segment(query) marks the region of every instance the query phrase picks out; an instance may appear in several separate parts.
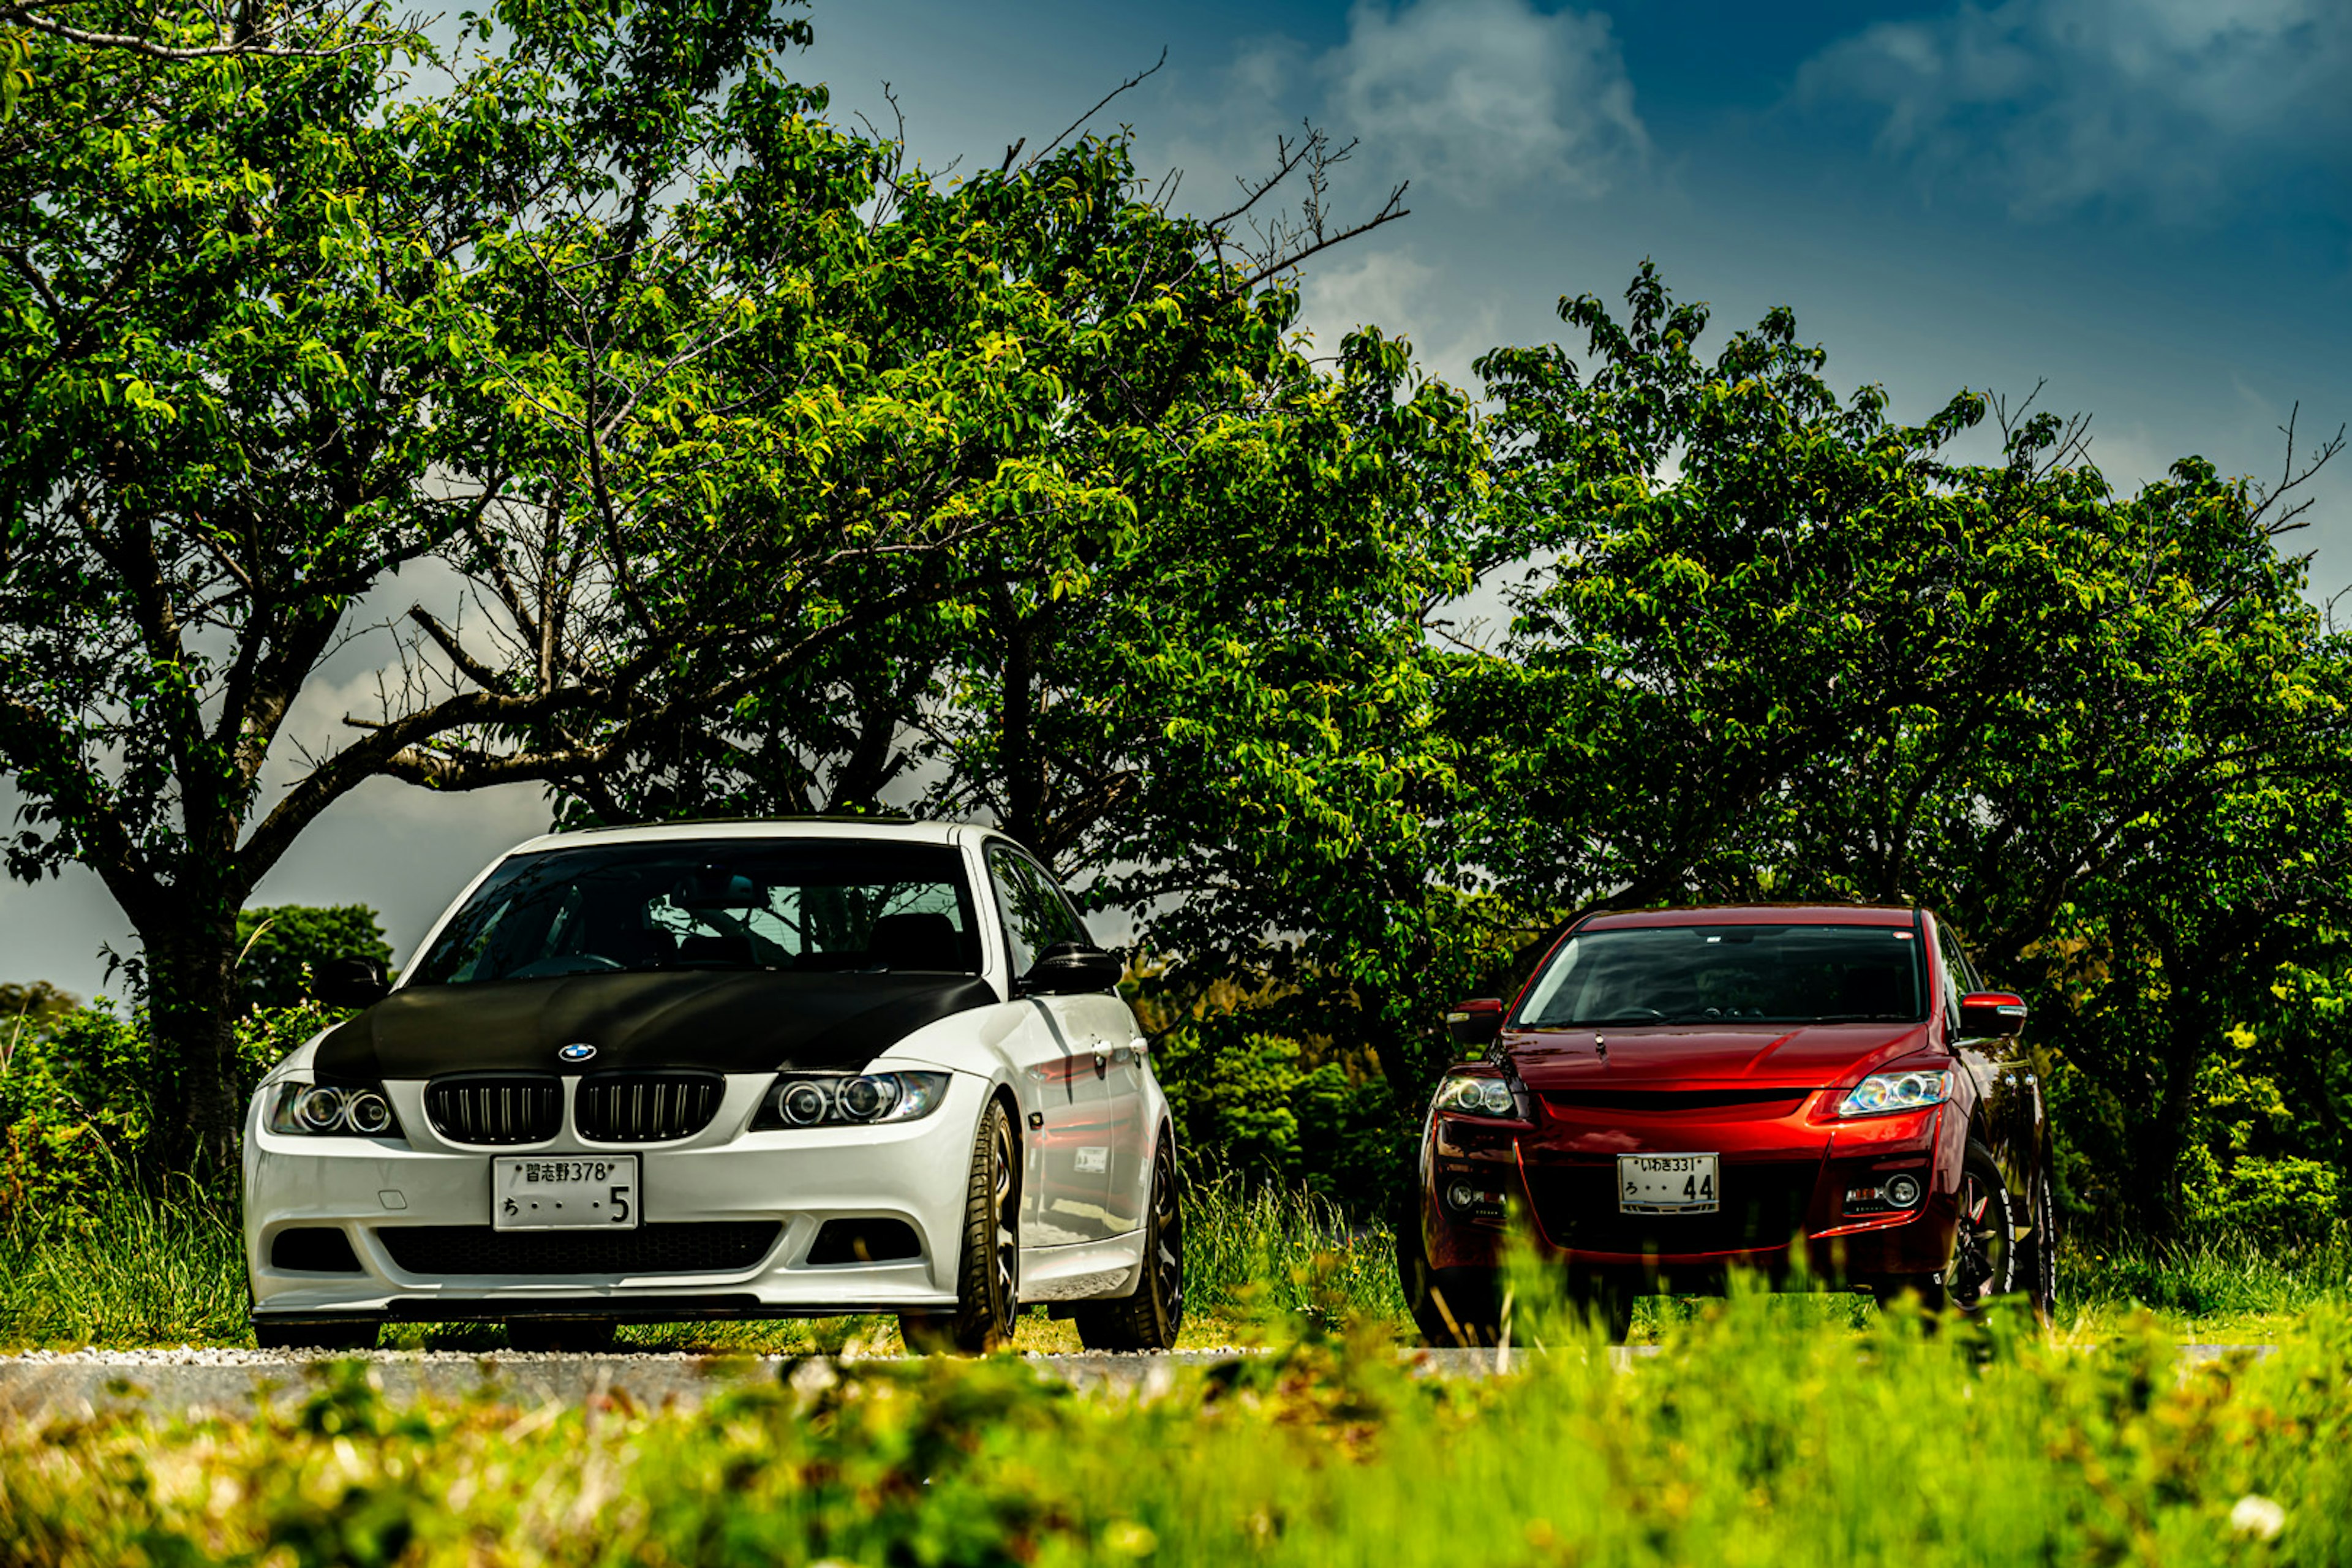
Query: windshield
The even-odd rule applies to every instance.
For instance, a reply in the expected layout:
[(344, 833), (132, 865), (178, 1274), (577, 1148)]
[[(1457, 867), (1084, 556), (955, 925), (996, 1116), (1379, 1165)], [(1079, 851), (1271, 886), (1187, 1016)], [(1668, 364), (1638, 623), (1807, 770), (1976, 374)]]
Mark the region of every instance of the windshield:
[(562, 848), (509, 858), (474, 891), (420, 962), (410, 984), (448, 984), (629, 971), (705, 969), (980, 972), (980, 946), (961, 855), (950, 847), (835, 839), (714, 839)]
[(1919, 943), (1913, 930), (1874, 926), (1759, 924), (1625, 928), (1580, 933), (1563, 944), (1533, 985), (1516, 1022), (1522, 1028), (1700, 1021), (1787, 1023), (1919, 1020), (1925, 1017)]

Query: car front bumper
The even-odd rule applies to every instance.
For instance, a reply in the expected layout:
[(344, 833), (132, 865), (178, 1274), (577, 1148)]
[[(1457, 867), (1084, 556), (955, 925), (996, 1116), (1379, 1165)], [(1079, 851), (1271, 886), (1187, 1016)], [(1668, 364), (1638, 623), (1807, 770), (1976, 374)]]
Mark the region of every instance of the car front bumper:
[[(1540, 1251), (1576, 1267), (1702, 1282), (1737, 1267), (1783, 1274), (1801, 1269), (1831, 1281), (1862, 1282), (1934, 1274), (1951, 1258), (1966, 1122), (1948, 1107), (1869, 1120), (1829, 1119), (1815, 1096), (1782, 1118), (1709, 1121), (1546, 1114), (1541, 1123), (1486, 1123), (1472, 1118), (1434, 1115), (1423, 1142), (1421, 1215), (1425, 1256), (1433, 1269), (1496, 1267), (1514, 1222)], [(1626, 1215), (1617, 1207), (1615, 1177), (1618, 1154), (1716, 1154), (1722, 1188), (1718, 1211), (1705, 1215)], [(1918, 1204), (1892, 1211), (1847, 1199), (1902, 1171), (1916, 1175), (1925, 1189)], [(1465, 1207), (1447, 1199), (1457, 1184), (1477, 1196)]]
[[(975, 1128), (989, 1086), (981, 1079), (956, 1073), (941, 1108), (919, 1121), (751, 1132), (743, 1131), (773, 1075), (730, 1075), (720, 1109), (702, 1133), (672, 1143), (628, 1146), (585, 1143), (565, 1131), (543, 1144), (491, 1149), (444, 1142), (425, 1119), (421, 1081), (386, 1084), (404, 1138), (378, 1139), (278, 1135), (261, 1125), (259, 1095), (248, 1115), (244, 1165), (244, 1238), (256, 1318), (299, 1321), (371, 1317), (420, 1321), (585, 1316), (646, 1321), (703, 1317), (782, 1317), (951, 1308)], [(584, 1231), (496, 1231), (491, 1225), (491, 1169), (495, 1156), (635, 1154), (640, 1226)], [(809, 1262), (827, 1221), (896, 1220), (912, 1230), (919, 1255), (887, 1261)], [(281, 1247), (292, 1231), (339, 1233), (350, 1258), (315, 1233)], [(339, 1267), (316, 1268), (322, 1251)]]

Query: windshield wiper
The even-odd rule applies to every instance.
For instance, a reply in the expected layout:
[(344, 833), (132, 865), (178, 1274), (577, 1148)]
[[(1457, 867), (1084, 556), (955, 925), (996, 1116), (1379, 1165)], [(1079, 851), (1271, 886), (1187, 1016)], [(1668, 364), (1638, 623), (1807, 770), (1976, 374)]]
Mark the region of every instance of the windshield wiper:
[(1813, 1024), (1861, 1021), (1918, 1021), (1905, 1014), (1886, 1012), (1853, 1012), (1819, 1015), (1806, 1021)]

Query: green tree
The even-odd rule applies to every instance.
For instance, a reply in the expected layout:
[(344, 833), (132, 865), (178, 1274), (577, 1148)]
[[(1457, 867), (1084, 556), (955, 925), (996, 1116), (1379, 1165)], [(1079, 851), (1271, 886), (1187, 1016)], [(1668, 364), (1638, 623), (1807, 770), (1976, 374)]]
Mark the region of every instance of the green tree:
[[(253, 8), (275, 53), (186, 58), (47, 40), (11, 121), (0, 222), (0, 399), (8, 410), (0, 472), (0, 752), (29, 802), (9, 867), (28, 879), (77, 858), (96, 868), (137, 930), (160, 1051), (153, 1091), (166, 1163), (226, 1162), (237, 1110), (230, 1060), (237, 908), (320, 811), (371, 776), (446, 789), (549, 780), (593, 812), (688, 809), (743, 765), (727, 721), (767, 703), (842, 753), (845, 795), (869, 801), (909, 697), (928, 689), (920, 651), (994, 594), (1067, 592), (1134, 526), (1123, 452), (1185, 433), (1146, 424), (1156, 387), (1242, 379), (1287, 317), (1255, 296), (1286, 265), (1339, 237), (1317, 215), (1254, 256), (1136, 197), (1122, 146), (1082, 139), (953, 185), (907, 169), (894, 143), (825, 125), (822, 95), (780, 74), (806, 25), (759, 0), (601, 11), (508, 0), (495, 17), (506, 46), (440, 56), (369, 15)], [(258, 780), (296, 699), (370, 591), (425, 563), (464, 588), (464, 619), (441, 604), (411, 606), (384, 709), (268, 802)], [(1095, 252), (1125, 266), (1066, 290), (1055, 258)], [(1328, 150), (1311, 138), (1276, 171), (1313, 169)], [(118, 5), (117, 32), (155, 20)]]
[(346, 956), (370, 957), (388, 965), (393, 958), (375, 911), (363, 904), (327, 907), (288, 905), (248, 908), (237, 914), (236, 991), (247, 1008), (280, 1009), (297, 1007), (310, 1000), (316, 967), (327, 960)]
[[(1562, 302), (1563, 318), (1586, 330), (1588, 365), (1557, 347), (1498, 352), (1486, 360), (1499, 457), (1490, 553), (1537, 559), (1498, 651), (1458, 658), (1446, 688), (1450, 724), (1489, 742), (1467, 763), (1473, 860), (1520, 901), (1567, 915), (1590, 905), (1769, 896), (1927, 901), (1958, 920), (1995, 973), (2033, 989), (2043, 1035), (2125, 1109), (2128, 1189), (2158, 1225), (2179, 1212), (2178, 1173), (2203, 1068), (2279, 963), (2332, 950), (2326, 914), (2352, 887), (2338, 820), (2352, 792), (2352, 749), (2338, 655), (2303, 595), (2302, 563), (2276, 548), (2311, 463), (2270, 489), (2223, 479), (2194, 458), (2130, 498), (2114, 497), (2073, 427), (1963, 393), (1921, 426), (1892, 424), (1875, 387), (1840, 398), (1783, 310), (1702, 359), (1705, 309), (1675, 302), (1646, 266), (1630, 289), (1624, 323), (1590, 296)], [(2002, 415), (2003, 461), (1961, 465), (1945, 449), (1990, 414)], [(2096, 984), (2066, 965), (2095, 954)]]

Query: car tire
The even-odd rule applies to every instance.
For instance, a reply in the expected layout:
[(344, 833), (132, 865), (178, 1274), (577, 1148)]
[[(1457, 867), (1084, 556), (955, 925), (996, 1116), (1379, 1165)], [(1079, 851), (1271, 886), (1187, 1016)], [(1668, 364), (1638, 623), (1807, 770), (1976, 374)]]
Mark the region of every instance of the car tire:
[(1112, 1352), (1169, 1351), (1175, 1348), (1182, 1320), (1183, 1300), (1182, 1217), (1171, 1139), (1163, 1132), (1154, 1162), (1150, 1196), (1144, 1237), (1142, 1275), (1131, 1295), (1121, 1300), (1076, 1303), (1072, 1314), (1082, 1343), (1090, 1350)]
[(1432, 1268), (1427, 1263), (1416, 1224), (1401, 1226), (1398, 1235), (1400, 1277), (1410, 1311), (1425, 1344), (1441, 1348), (1465, 1348), (1494, 1344), (1499, 1337), (1500, 1278), (1497, 1268), (1470, 1267)]
[(1938, 1274), (1909, 1278), (1900, 1277), (1878, 1282), (1875, 1289), (1882, 1307), (1906, 1293), (1916, 1294), (1927, 1310), (1938, 1313), (1948, 1307), (1964, 1317), (1977, 1316), (1991, 1299), (2012, 1292), (2025, 1278), (2016, 1226), (2016, 1204), (1990, 1149), (1971, 1138), (1967, 1146), (1960, 1178), (1959, 1211), (1950, 1263)]
[(957, 1304), (952, 1313), (905, 1312), (898, 1316), (902, 1339), (909, 1351), (986, 1353), (1010, 1346), (1018, 1298), (1019, 1172), (1012, 1120), (1002, 1100), (992, 1099), (981, 1118), (971, 1165), (959, 1266)]
[(338, 1352), (368, 1350), (375, 1346), (378, 1326), (373, 1322), (311, 1322), (256, 1321), (252, 1325), (257, 1346), (261, 1349), (310, 1350)]
[(1611, 1345), (1625, 1344), (1630, 1335), (1637, 1291), (1631, 1281), (1605, 1274), (1571, 1273), (1568, 1284), (1568, 1299), (1572, 1310), (1589, 1325), (1600, 1328)]
[(2046, 1168), (2036, 1175), (2030, 1230), (2022, 1246), (2023, 1259), (2017, 1279), (2027, 1291), (2037, 1320), (2046, 1325), (2053, 1320), (2056, 1297), (2056, 1258), (2058, 1244), (2053, 1201)]
[(509, 1321), (505, 1327), (509, 1350), (531, 1353), (599, 1353), (611, 1350), (618, 1323), (613, 1319), (580, 1319), (576, 1320), (540, 1320)]

